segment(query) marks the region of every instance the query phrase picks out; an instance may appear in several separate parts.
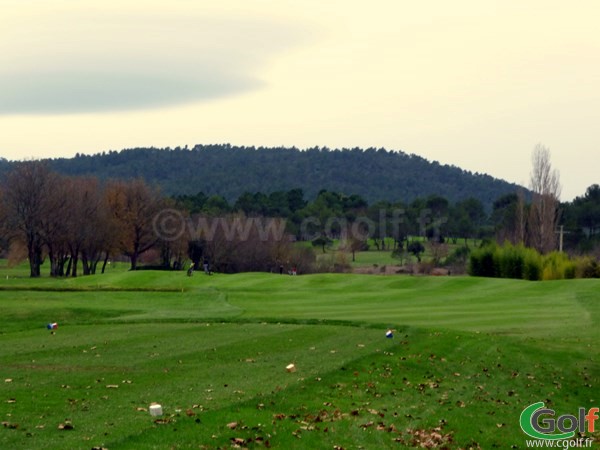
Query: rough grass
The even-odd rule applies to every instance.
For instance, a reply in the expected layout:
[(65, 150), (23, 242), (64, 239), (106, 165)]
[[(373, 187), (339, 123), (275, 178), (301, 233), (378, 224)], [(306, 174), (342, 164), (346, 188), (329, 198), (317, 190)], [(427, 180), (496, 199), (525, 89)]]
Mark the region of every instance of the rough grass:
[[(541, 400), (561, 414), (575, 413), (578, 407), (598, 406), (600, 283), (595, 280), (538, 282), (460, 277), (435, 278), (344, 275), (283, 276), (266, 274), (214, 275), (117, 271), (101, 276), (60, 280), (13, 278), (0, 277), (0, 417), (0, 449), (50, 449), (229, 448), (236, 445), (251, 448), (413, 448), (429, 437), (450, 448), (524, 448), (525, 436), (518, 427), (519, 412), (530, 404)], [(160, 402), (166, 414), (157, 423), (146, 410), (151, 402)], [(49, 321), (60, 323), (54, 335), (44, 327)], [(285, 365), (294, 362), (298, 371), (286, 373)], [(385, 329), (394, 328), (394, 339), (385, 339)]]

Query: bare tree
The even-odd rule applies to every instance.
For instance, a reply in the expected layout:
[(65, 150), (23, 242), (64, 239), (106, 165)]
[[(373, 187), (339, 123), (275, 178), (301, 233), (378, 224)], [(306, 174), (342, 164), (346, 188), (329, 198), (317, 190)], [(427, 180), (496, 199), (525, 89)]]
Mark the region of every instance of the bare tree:
[(549, 149), (541, 144), (537, 144), (532, 153), (532, 171), (530, 177), (530, 187), (533, 192), (529, 218), (529, 244), (541, 252), (546, 253), (555, 249), (557, 240), (555, 231), (559, 216), (559, 199), (561, 192), (560, 178), (557, 170), (552, 168), (550, 159), (551, 155)]
[(69, 256), (69, 251), (67, 243), (67, 222), (66, 218), (68, 214), (68, 178), (59, 175), (55, 173), (50, 173), (49, 179), (50, 183), (50, 189), (44, 193), (45, 205), (40, 216), (43, 243), (44, 243), (50, 265), (50, 276), (56, 277), (64, 275), (64, 265)]
[(48, 215), (52, 213), (52, 200), (56, 187), (56, 177), (45, 164), (38, 161), (27, 161), (17, 164), (4, 180), (2, 199), (4, 203), (3, 208), (5, 215), (5, 225), (10, 232), (11, 238), (19, 240), (25, 244), (30, 267), (30, 277), (40, 277), (40, 267), (42, 263)]
[(157, 190), (150, 188), (141, 178), (127, 182), (116, 181), (109, 184), (106, 189), (106, 198), (113, 217), (118, 225), (117, 235), (119, 246), (123, 253), (131, 259), (131, 270), (136, 270), (139, 256), (156, 245), (159, 239), (153, 227), (154, 220), (160, 209), (161, 203), (161, 197)]
[(67, 275), (77, 276), (78, 263), (81, 259), (84, 276), (95, 273), (98, 262), (109, 253), (114, 246), (115, 222), (109, 213), (107, 203), (101, 186), (96, 178), (78, 177), (68, 179), (68, 213), (66, 218), (68, 233), (67, 239), (71, 257), (70, 263)]

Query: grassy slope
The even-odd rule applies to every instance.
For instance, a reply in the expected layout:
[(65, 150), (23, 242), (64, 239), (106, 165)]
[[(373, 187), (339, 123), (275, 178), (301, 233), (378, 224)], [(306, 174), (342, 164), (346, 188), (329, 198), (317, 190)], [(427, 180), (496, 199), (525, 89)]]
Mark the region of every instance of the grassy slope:
[[(347, 448), (380, 448), (410, 446), (410, 427), (431, 429), (442, 424), (443, 434), (452, 433), (452, 448), (479, 443), (483, 448), (523, 446), (524, 438), (517, 425), (519, 411), (540, 399), (564, 413), (574, 413), (579, 406), (598, 406), (597, 389), (600, 371), (598, 363), (599, 281), (581, 280), (534, 283), (510, 280), (342, 275), (287, 276), (256, 274), (188, 278), (182, 273), (118, 272), (109, 275), (65, 280), (0, 279), (0, 312), (4, 320), (0, 338), (0, 378), (13, 380), (0, 385), (0, 415), (18, 428), (0, 428), (0, 448), (55, 448), (66, 443), (68, 448), (89, 448), (96, 444), (112, 448), (192, 448), (203, 442), (208, 448), (227, 447), (236, 436), (247, 445), (263, 446), (266, 439), (273, 447), (332, 448), (335, 444)], [(143, 410), (152, 401), (161, 401), (172, 422), (157, 426)], [(61, 327), (53, 337), (42, 329), (49, 321), (58, 321)], [(77, 427), (69, 433), (55, 428), (68, 417)], [(299, 372), (288, 375), (282, 368), (293, 360)], [(382, 338), (386, 327), (398, 330), (393, 340)], [(234, 431), (225, 426), (234, 420), (240, 424)]]

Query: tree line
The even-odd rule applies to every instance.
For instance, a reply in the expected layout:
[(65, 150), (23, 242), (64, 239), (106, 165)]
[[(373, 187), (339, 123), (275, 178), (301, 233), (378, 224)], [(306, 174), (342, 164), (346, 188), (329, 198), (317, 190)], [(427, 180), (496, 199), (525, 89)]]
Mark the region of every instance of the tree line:
[[(501, 195), (516, 191), (517, 185), (483, 174), (474, 173), (400, 151), (390, 151), (383, 148), (370, 148), (332, 149), (325, 147), (316, 147), (303, 150), (287, 148), (246, 147), (223, 144), (219, 145), (197, 145), (192, 148), (135, 148), (118, 151), (113, 150), (92, 155), (79, 154), (72, 158), (47, 159), (50, 169), (62, 174), (72, 176), (93, 176), (101, 180), (142, 178), (151, 185), (158, 185), (166, 195), (195, 194), (201, 191), (210, 196), (219, 194), (232, 203), (245, 192), (274, 192), (300, 188), (309, 199), (313, 200), (321, 189), (336, 192), (359, 193), (370, 203), (383, 200), (392, 202), (401, 199), (409, 202), (417, 198), (442, 193), (452, 203), (472, 196), (481, 201), (488, 212), (492, 202)], [(0, 160), (0, 174), (10, 171), (13, 163)]]
[[(489, 214), (481, 201), (473, 197), (453, 202), (438, 194), (415, 198), (411, 201), (378, 201), (370, 203), (360, 195), (322, 190), (310, 201), (301, 188), (268, 193), (244, 192), (232, 203), (222, 195), (202, 193), (168, 196), (141, 179), (102, 181), (94, 177), (65, 176), (53, 171), (46, 162), (28, 161), (17, 164), (3, 178), (0, 191), (0, 220), (2, 228), (2, 247), (14, 257), (29, 260), (31, 277), (40, 276), (42, 263), (48, 261), (50, 276), (72, 276), (92, 274), (104, 270), (109, 260), (121, 256), (128, 257), (132, 270), (139, 269), (142, 254), (153, 262), (153, 267), (181, 269), (189, 260), (198, 269), (206, 258), (215, 270), (225, 272), (277, 270), (279, 266), (294, 267), (304, 273), (316, 270), (314, 250), (306, 246), (296, 245), (295, 241), (310, 241), (315, 251), (324, 252), (333, 239), (343, 241), (343, 248), (352, 253), (371, 247), (382, 251), (409, 252), (419, 256), (418, 241), (425, 237), (435, 243), (454, 242), (469, 247), (469, 242), (492, 239), (530, 246), (543, 253), (557, 249), (562, 226), (564, 250), (577, 253), (597, 253), (600, 238), (600, 185), (590, 186), (584, 195), (568, 203), (558, 204), (553, 193), (543, 207), (543, 193), (535, 193), (529, 201), (521, 190), (495, 199)], [(540, 226), (544, 214), (551, 217)]]

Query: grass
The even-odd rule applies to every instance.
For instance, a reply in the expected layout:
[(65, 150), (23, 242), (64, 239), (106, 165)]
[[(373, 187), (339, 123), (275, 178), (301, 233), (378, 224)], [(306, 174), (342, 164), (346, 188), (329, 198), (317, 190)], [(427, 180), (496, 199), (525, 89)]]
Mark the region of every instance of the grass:
[[(413, 448), (428, 440), (446, 448), (525, 448), (525, 436), (517, 425), (520, 412), (530, 404), (541, 400), (560, 414), (574, 414), (579, 407), (598, 406), (600, 315), (599, 280), (537, 282), (461, 277), (395, 277), (327, 274), (294, 277), (266, 274), (219, 275), (186, 277), (184, 273), (113, 271), (104, 275), (59, 280), (14, 278), (14, 269), (0, 269), (0, 417), (0, 448), (21, 449), (119, 449), (222, 448)], [(150, 402), (159, 402), (166, 413), (157, 421), (147, 411)], [(59, 322), (55, 335), (44, 327), (48, 322)], [(298, 370), (289, 374), (284, 367), (293, 362)], [(396, 330), (391, 340), (384, 337), (387, 328)]]

